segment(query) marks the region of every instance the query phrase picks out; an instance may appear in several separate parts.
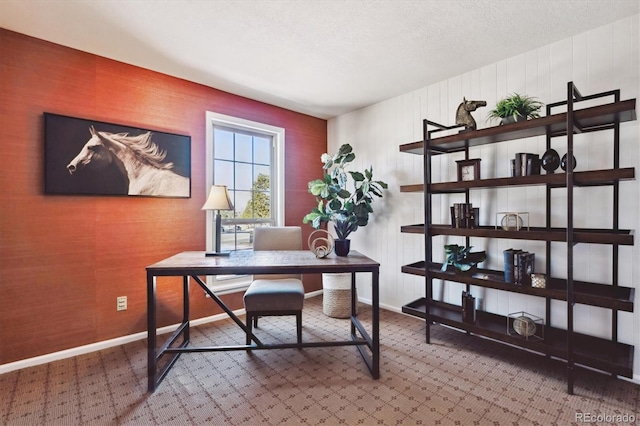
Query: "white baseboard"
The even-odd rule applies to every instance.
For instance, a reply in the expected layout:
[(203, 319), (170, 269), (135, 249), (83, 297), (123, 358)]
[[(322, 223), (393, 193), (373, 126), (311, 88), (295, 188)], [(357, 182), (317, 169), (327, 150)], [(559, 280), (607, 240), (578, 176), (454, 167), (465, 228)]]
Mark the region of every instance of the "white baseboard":
[[(22, 360), (0, 365), (0, 375), (8, 372), (68, 358), (93, 352), (147, 338), (147, 332), (145, 331), (112, 339), (81, 346)], [(200, 318), (190, 321), (191, 326), (196, 326), (229, 318), (226, 313), (222, 313), (211, 316)], [(180, 324), (174, 324), (157, 329), (157, 334), (163, 334), (170, 333), (177, 329)], [(322, 290), (319, 290), (305, 294), (305, 298), (315, 297), (322, 294)], [(239, 316), (246, 314), (244, 309), (234, 310), (234, 314)]]

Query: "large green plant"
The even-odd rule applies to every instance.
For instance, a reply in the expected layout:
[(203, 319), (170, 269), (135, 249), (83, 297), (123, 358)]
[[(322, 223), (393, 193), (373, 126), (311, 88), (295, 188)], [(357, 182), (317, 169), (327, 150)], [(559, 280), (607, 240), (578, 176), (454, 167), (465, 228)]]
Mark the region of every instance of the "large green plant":
[(386, 182), (373, 180), (373, 171), (371, 167), (361, 172), (347, 171), (347, 167), (355, 158), (352, 147), (348, 144), (343, 144), (335, 155), (325, 153), (320, 157), (323, 164), (323, 178), (311, 181), (308, 185), (309, 192), (317, 197), (318, 205), (304, 217), (303, 223), (310, 223), (316, 229), (320, 228), (323, 223), (333, 221), (338, 239), (345, 239), (359, 227), (368, 225), (369, 214), (373, 213), (372, 204), (374, 197), (383, 197), (383, 191), (387, 186)]
[(502, 99), (496, 104), (495, 108), (488, 113), (489, 119), (499, 119), (511, 117), (516, 120), (520, 117), (523, 119), (536, 118), (540, 117), (539, 112), (544, 104), (531, 97), (525, 95), (521, 95), (517, 93), (513, 93), (512, 95)]

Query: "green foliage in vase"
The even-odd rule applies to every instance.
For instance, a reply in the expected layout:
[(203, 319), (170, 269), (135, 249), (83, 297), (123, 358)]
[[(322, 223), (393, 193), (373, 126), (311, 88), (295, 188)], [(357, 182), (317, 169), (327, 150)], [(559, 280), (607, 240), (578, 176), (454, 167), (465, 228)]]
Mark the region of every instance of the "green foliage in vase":
[(457, 269), (463, 272), (470, 270), (474, 266), (483, 261), (486, 260), (486, 251), (471, 253), (472, 246), (466, 247), (454, 244), (444, 246), (446, 259), (441, 268), (443, 272), (447, 270), (448, 265), (452, 265)]
[(323, 223), (333, 221), (338, 239), (345, 239), (358, 228), (368, 224), (369, 216), (373, 212), (372, 203), (376, 197), (381, 198), (387, 186), (386, 182), (373, 180), (373, 171), (372, 166), (362, 172), (346, 171), (347, 167), (355, 158), (352, 147), (348, 144), (343, 144), (335, 155), (325, 153), (320, 157), (323, 164), (323, 178), (314, 180), (308, 183), (309, 192), (317, 197), (318, 205), (304, 217), (303, 223), (311, 223), (313, 228), (319, 229)]
[(539, 112), (544, 104), (531, 97), (514, 93), (508, 97), (502, 99), (498, 102), (493, 110), (489, 111), (488, 115), (489, 119), (498, 120), (503, 118), (512, 117), (516, 120), (520, 117), (524, 119), (535, 118), (540, 118)]

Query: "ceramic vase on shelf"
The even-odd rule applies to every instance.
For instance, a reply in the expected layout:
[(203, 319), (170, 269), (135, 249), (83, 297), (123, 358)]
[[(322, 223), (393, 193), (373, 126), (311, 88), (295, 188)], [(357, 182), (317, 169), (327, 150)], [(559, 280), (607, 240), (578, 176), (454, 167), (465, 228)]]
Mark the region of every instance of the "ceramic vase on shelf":
[[(563, 171), (567, 171), (568, 161), (567, 154), (565, 154), (562, 158), (560, 164), (561, 168)], [(576, 168), (577, 162), (575, 156), (573, 156), (573, 160), (571, 168), (572, 170)]]
[(560, 166), (560, 157), (558, 153), (553, 149), (548, 149), (543, 155), (541, 161), (542, 168), (548, 173), (554, 173), (556, 169)]

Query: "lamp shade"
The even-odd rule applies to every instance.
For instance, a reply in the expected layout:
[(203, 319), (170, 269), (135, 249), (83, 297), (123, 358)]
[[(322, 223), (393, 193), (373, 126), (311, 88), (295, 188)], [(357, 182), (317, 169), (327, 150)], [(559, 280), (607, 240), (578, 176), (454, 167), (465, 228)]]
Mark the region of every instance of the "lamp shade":
[(229, 194), (225, 185), (213, 185), (210, 190), (209, 195), (205, 203), (202, 208), (202, 210), (233, 210), (234, 208), (230, 198)]

